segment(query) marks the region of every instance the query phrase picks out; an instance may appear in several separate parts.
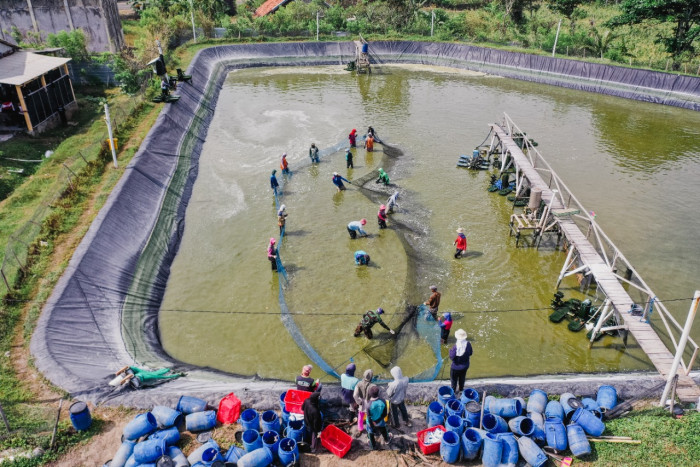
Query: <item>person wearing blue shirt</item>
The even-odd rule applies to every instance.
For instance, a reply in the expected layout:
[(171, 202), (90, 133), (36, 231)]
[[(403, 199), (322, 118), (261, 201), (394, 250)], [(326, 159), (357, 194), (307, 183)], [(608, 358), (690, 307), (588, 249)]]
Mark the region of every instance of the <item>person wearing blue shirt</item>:
[(276, 195), (279, 184), (276, 178), (276, 170), (272, 170), (272, 172), (270, 178), (270, 184), (271, 188), (275, 193)]
[(370, 257), (365, 251), (361, 250), (357, 250), (354, 255), (354, 257), (356, 265), (368, 265), (370, 261)]
[(352, 221), (347, 225), (347, 229), (349, 233), (351, 239), (356, 239), (358, 234), (361, 236), (368, 236), (367, 232), (363, 230), (363, 226), (367, 223), (366, 219), (362, 219), (359, 221)]
[(386, 426), (385, 418), (387, 417), (389, 410), (386, 401), (379, 398), (379, 386), (372, 386), (369, 391), (369, 408), (367, 416), (368, 420), (367, 426), (367, 430), (370, 446), (372, 450), (376, 450), (376, 434), (381, 434), (387, 444), (390, 440)]
[(336, 172), (334, 172), (333, 175), (332, 181), (335, 186), (336, 186), (338, 191), (342, 191), (346, 189), (343, 183), (344, 180), (347, 183), (351, 183), (350, 181), (341, 176)]

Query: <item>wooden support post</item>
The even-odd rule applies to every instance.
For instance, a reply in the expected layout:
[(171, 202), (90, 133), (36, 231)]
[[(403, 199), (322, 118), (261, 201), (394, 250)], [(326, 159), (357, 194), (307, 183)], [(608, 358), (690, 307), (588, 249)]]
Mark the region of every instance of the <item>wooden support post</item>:
[(696, 347), (689, 362), (688, 366), (685, 373), (687, 377), (691, 371), (698, 353), (699, 347)]
[(33, 127), (29, 116), (29, 112), (25, 101), (23, 96), (22, 89), (20, 85), (15, 85), (16, 89), (25, 120), (26, 125), (29, 132), (33, 132)]
[(53, 429), (52, 436), (50, 442), (49, 450), (52, 450), (53, 448), (54, 443), (58, 425), (63, 402), (63, 399), (60, 399), (55, 422)]
[(589, 344), (589, 349), (591, 349), (594, 342), (602, 326), (610, 315), (609, 308), (610, 302), (607, 298), (603, 304), (601, 313), (592, 333), (591, 338)]
[(74, 103), (76, 100), (74, 90), (72, 85), (72, 81), (70, 78), (69, 71), (67, 65), (68, 64), (64, 64), (63, 67), (65, 73), (68, 77), (68, 80), (73, 98)]
[(574, 252), (574, 248), (573, 245), (571, 245), (565, 261), (557, 281), (556, 288), (556, 290), (558, 290), (568, 268)]
[(483, 429), (483, 424), (484, 410), (486, 395), (487, 394), (485, 390), (483, 393), (482, 400), (480, 418), (479, 425), (479, 429)]

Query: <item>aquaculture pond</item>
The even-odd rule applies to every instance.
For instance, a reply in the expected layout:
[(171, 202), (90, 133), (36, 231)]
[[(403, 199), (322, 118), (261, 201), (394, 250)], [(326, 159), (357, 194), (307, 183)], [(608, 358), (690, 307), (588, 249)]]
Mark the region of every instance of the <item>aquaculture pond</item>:
[[(308, 360), (280, 319), (280, 285), (265, 256), (270, 237), (279, 237), (275, 200), (269, 184), (270, 172), (276, 168), (289, 218), (280, 253), (289, 278), (282, 295), (303, 337), (329, 365), (341, 371), (352, 357), (361, 369), (368, 367), (387, 378), (390, 365), (399, 364), (408, 376), (422, 375), (436, 363), (432, 349), (415, 334), (413, 320), (400, 327), (409, 312), (428, 297), (432, 283), (442, 291), (441, 312), (451, 311), (456, 318), (452, 329), (465, 328), (475, 349), (468, 377), (639, 370), (653, 368), (631, 337), (626, 347), (620, 338), (605, 337), (590, 351), (585, 336), (549, 322), (549, 304), (565, 256), (552, 237), (539, 248), (516, 248), (507, 228), (513, 208), (506, 198), (486, 191), (490, 173), (455, 168), (460, 154), (468, 154), (487, 137), (489, 123), (501, 121), (504, 111), (539, 144), (540, 151), (662, 299), (691, 298), (700, 274), (700, 263), (692, 257), (700, 248), (696, 202), (700, 157), (700, 113), (438, 67), (381, 66), (370, 75), (355, 76), (336, 66), (317, 67), (255, 68), (231, 72), (222, 89), (199, 163), (199, 171), (185, 219), (185, 232), (171, 272), (158, 321), (164, 349), (177, 360), (238, 374), (290, 380)], [(361, 147), (353, 150), (355, 168), (346, 169), (343, 147), (351, 128), (363, 135), (369, 124), (395, 149), (368, 153)], [(401, 329), (395, 341), (377, 324), (373, 341), (352, 334), (363, 312), (382, 306), (388, 326)], [(385, 188), (370, 181), (338, 193), (330, 180), (334, 171), (356, 182), (379, 167), (387, 169), (393, 185)], [(395, 190), (400, 191), (400, 209), (390, 217), (388, 230), (377, 229), (377, 207)], [(347, 222), (367, 218), (370, 237), (351, 241), (346, 230)], [(459, 226), (465, 229), (469, 244), (467, 257), (455, 261), (453, 243)], [(356, 267), (352, 253), (361, 249), (371, 254), (371, 267)], [(325, 152), (319, 164), (311, 165), (307, 150), (312, 141)], [(581, 298), (575, 278), (566, 279), (562, 289), (568, 296)], [(683, 322), (689, 300), (667, 303)], [(291, 175), (280, 174), (280, 156), (287, 152)], [(449, 377), (448, 359), (439, 377)]]

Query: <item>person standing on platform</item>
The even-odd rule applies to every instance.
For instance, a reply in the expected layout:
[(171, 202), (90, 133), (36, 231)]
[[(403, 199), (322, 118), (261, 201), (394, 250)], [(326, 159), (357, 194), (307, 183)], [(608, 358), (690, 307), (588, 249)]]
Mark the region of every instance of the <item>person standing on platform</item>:
[(359, 378), (355, 377), (356, 365), (353, 363), (349, 363), (346, 367), (345, 373), (341, 375), (341, 394), (344, 402), (348, 405), (352, 421), (357, 415), (358, 405), (353, 396), (355, 388), (359, 382)]
[(333, 184), (337, 187), (338, 192), (342, 191), (346, 189), (343, 183), (343, 181), (348, 182), (346, 183), (351, 183), (350, 181), (341, 176), (336, 172), (334, 172), (333, 175), (332, 180)]
[(464, 388), (465, 380), (467, 371), (470, 365), (470, 357), (472, 354), (472, 348), (471, 344), (467, 339), (467, 333), (462, 329), (458, 329), (455, 334), (457, 341), (455, 345), (450, 349), (449, 354), (451, 362), (452, 360), (450, 374), (451, 386), (455, 394), (461, 394)]
[(301, 374), (297, 376), (295, 382), (297, 390), (301, 391), (316, 392), (321, 390), (321, 384), (319, 380), (315, 380), (309, 376), (313, 368), (311, 364), (303, 366)]
[(464, 233), (464, 229), (460, 227), (457, 230), (458, 236), (454, 243), (455, 248), (456, 246), (456, 251), (453, 258), (458, 259), (463, 256), (466, 252), (467, 246), (467, 241), (466, 237)]
[(272, 271), (277, 271), (277, 254), (276, 241), (274, 238), (270, 238), (269, 245), (267, 249), (267, 257), (271, 264)]
[(372, 369), (367, 369), (363, 374), (363, 379), (356, 385), (353, 393), (353, 397), (358, 407), (358, 426), (360, 433), (363, 429), (364, 419), (368, 412), (370, 395), (369, 394), (370, 389), (377, 386), (372, 381), (374, 376)]
[(282, 156), (280, 167), (281, 167), (283, 175), (284, 174), (289, 174), (290, 172), (289, 167), (288, 169), (287, 155), (285, 152)]
[(389, 409), (385, 400), (379, 398), (379, 393), (380, 391), (378, 386), (374, 386), (368, 390), (370, 399), (369, 399), (367, 431), (370, 446), (372, 450), (376, 450), (376, 435), (381, 434), (386, 444), (389, 443), (390, 438), (386, 427), (386, 423), (385, 419), (388, 415)]
[(389, 328), (383, 321), (380, 316), (385, 312), (380, 306), (376, 311), (372, 310), (367, 311), (363, 316), (354, 333), (354, 337), (359, 337), (363, 331), (368, 340), (373, 338), (372, 328), (375, 324), (379, 324), (393, 335), (395, 335), (395, 331)]
[(280, 237), (282, 235), (285, 227), (286, 221), (286, 219), (288, 215), (286, 211), (286, 205), (282, 204), (277, 214), (278, 220), (278, 224), (280, 233)]
[(356, 147), (356, 134), (357, 130), (355, 129), (353, 129), (350, 133), (348, 137), (349, 139), (349, 143), (352, 148)]
[(311, 160), (312, 163), (319, 163), (320, 159), (319, 158), (319, 150), (315, 143), (312, 143), (310, 148), (309, 151), (309, 156)]
[(436, 285), (431, 285), (430, 289), (432, 293), (428, 300), (424, 304), (428, 306), (430, 314), (432, 315), (435, 320), (437, 320), (437, 316), (441, 297), (441, 293), (437, 289)]
[(352, 152), (350, 148), (347, 148), (346, 151), (345, 155), (346, 161), (346, 168), (354, 168), (353, 161), (353, 156)]
[(364, 236), (364, 237), (368, 236), (367, 232), (363, 230), (362, 226), (366, 225), (366, 219), (362, 219), (359, 221), (352, 221), (347, 225), (347, 229), (351, 239), (356, 239), (357, 235)]
[(276, 170), (272, 170), (272, 172), (270, 178), (270, 184), (271, 188), (275, 194), (276, 195), (278, 190), (279, 184), (277, 179), (276, 178)]
[(386, 229), (387, 227), (387, 222), (386, 224), (387, 219), (386, 212), (386, 206), (382, 204), (378, 212), (378, 225), (380, 229)]
[(400, 423), (399, 414), (400, 414), (404, 421), (406, 427), (413, 427), (405, 405), (406, 390), (407, 390), (409, 382), (409, 378), (403, 376), (401, 368), (395, 365), (390, 372), (394, 379), (394, 380), (387, 385), (387, 395), (390, 401), (392, 418), (392, 425), (394, 428), (398, 428)]
[(319, 453), (319, 439), (318, 437), (323, 428), (323, 420), (319, 405), (320, 399), (320, 392), (315, 392), (303, 402), (302, 407), (304, 418), (304, 424), (311, 436), (311, 449), (313, 453)]

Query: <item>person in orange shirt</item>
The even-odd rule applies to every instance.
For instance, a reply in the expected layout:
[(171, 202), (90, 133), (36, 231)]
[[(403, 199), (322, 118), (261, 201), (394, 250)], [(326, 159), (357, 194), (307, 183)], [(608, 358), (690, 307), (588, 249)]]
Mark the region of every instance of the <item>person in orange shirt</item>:
[(289, 174), (288, 163), (286, 159), (287, 155), (285, 152), (282, 156), (281, 163), (280, 167), (281, 167), (283, 175), (284, 174)]
[(373, 152), (374, 142), (374, 137), (370, 134), (368, 134), (364, 144), (365, 149), (369, 152)]

